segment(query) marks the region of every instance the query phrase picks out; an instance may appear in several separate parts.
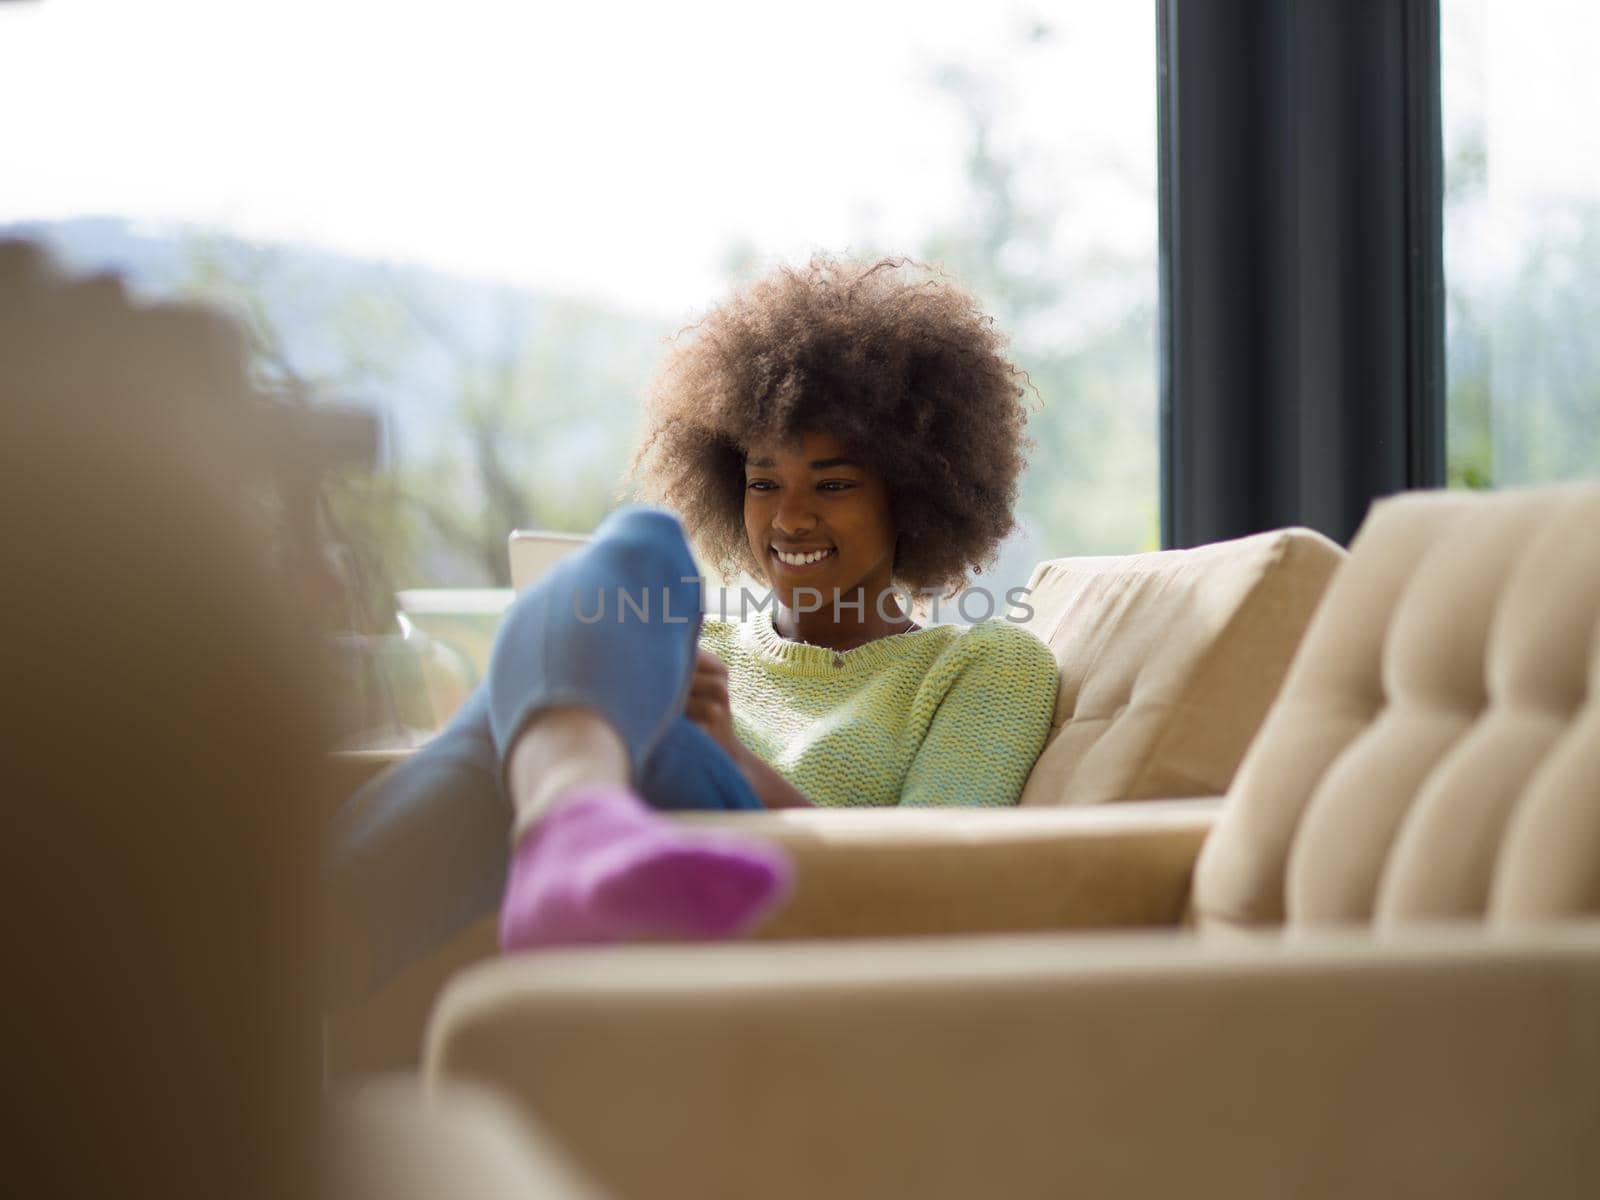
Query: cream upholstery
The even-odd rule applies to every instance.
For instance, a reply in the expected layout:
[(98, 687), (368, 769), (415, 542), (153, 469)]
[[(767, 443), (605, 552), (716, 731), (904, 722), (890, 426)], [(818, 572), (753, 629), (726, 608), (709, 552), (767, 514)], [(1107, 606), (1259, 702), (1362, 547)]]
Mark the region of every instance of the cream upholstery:
[(1056, 559), (1039, 564), (1030, 580), (1031, 630), (1050, 647), (1061, 669), (1053, 730), (1022, 795), (1022, 805), (1076, 804), (1223, 793), (1274, 697), (1312, 613), (1345, 552), (1310, 529), (1287, 529), (1191, 549), (1117, 557)]
[[(623, 1200), (738, 1197), (1211, 1196), (1254, 1198), (1402, 1195), (1586, 1197), (1600, 1194), (1600, 513), (1600, 485), (1483, 495), (1416, 494), (1377, 504), (1333, 582), (1202, 851), (1192, 897), (1198, 931), (636, 949), (498, 961), (460, 975), (436, 1008), (428, 1040), (430, 1077), (493, 1080)], [(973, 869), (974, 903), (1004, 876)], [(1155, 805), (1120, 805), (1132, 820)]]
[(1600, 638), (1600, 486), (1581, 485), (1492, 495), (1450, 493), (1409, 496), (1376, 504), (1307, 634), (1281, 696), (1242, 767), (1227, 808), (1197, 867), (1195, 902), (1202, 925), (1317, 924), (1488, 916), (1499, 922), (1600, 910)]

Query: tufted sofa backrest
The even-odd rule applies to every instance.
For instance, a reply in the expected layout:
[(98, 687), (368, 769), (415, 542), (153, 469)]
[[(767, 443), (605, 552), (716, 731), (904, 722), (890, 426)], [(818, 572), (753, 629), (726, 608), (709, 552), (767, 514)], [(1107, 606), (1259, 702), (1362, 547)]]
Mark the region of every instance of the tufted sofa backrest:
[(1059, 805), (1223, 794), (1275, 696), (1303, 634), (1344, 552), (1322, 535), (1306, 529), (1284, 529), (1194, 548), (1114, 557), (1067, 558), (1042, 562), (1028, 584), (1032, 615), (1024, 625), (1049, 646), (1058, 663), (1060, 682), (1052, 730), (1021, 797), (1022, 805)]
[(1506, 923), (1600, 912), (1600, 485), (1586, 484), (1487, 494), (1413, 493), (1377, 503), (1367, 518), (1308, 631), (1278, 699), (1234, 780), (1224, 814), (1197, 863), (1193, 905), (1202, 928), (1377, 923), (1476, 918)]

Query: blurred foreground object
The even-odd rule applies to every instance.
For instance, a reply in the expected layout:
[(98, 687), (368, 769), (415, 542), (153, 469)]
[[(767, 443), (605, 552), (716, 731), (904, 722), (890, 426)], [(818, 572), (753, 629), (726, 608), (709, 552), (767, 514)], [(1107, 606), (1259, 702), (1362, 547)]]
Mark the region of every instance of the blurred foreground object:
[(8, 583), (0, 643), (0, 774), (10, 816), (6, 959), (27, 969), (11, 986), (11, 1088), (26, 1101), (7, 1122), (6, 1182), (15, 1194), (249, 1198), (305, 1194), (318, 1068), (317, 1029), (308, 1012), (309, 840), (301, 799), (315, 789), (316, 730), (308, 629), (262, 560), (269, 467), (248, 418), (260, 403), (245, 373), (245, 344), (232, 324), (203, 308), (134, 305), (114, 279), (65, 280), (34, 246), (0, 242), (0, 507), (6, 514), (0, 549)]
[(204, 307), (136, 304), (113, 278), (65, 279), (33, 245), (0, 241), (0, 548), (8, 585), (0, 637), (0, 790), (9, 811), (3, 953), (18, 969), (8, 981), (8, 1089), (18, 1100), (4, 1125), (7, 1195), (195, 1200), (424, 1195), (398, 1188), (402, 1165), (450, 1197), (529, 1195), (578, 1200), (593, 1194), (504, 1134), (507, 1119), (489, 1098), (447, 1090), (429, 1103), (388, 1094), (336, 1105), (324, 1123), (336, 1150), (317, 1179), (322, 1059), (313, 956), (316, 841), (329, 790), (316, 658), (324, 643), (304, 592), (277, 567), (318, 547), (282, 542), (287, 480), (314, 464), (298, 417), (283, 421), (248, 379), (246, 343), (232, 323)]

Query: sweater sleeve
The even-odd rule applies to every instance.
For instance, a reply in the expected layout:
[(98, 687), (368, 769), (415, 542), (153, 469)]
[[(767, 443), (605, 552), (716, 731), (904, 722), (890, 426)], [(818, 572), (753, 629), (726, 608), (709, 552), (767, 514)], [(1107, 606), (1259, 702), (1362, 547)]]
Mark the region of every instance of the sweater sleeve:
[(1012, 624), (993, 620), (973, 627), (958, 639), (925, 684), (933, 711), (925, 736), (907, 774), (900, 800), (902, 806), (1015, 806), (1049, 732), (1056, 698), (1058, 671), (1052, 654), (1035, 636)]

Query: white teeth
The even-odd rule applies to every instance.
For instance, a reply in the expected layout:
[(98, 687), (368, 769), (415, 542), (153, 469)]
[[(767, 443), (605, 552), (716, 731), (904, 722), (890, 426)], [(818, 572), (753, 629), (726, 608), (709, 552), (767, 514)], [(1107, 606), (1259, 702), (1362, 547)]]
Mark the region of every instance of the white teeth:
[(788, 565), (795, 566), (805, 565), (819, 561), (831, 552), (825, 549), (805, 554), (794, 554), (781, 551), (774, 548), (774, 554), (783, 562)]

